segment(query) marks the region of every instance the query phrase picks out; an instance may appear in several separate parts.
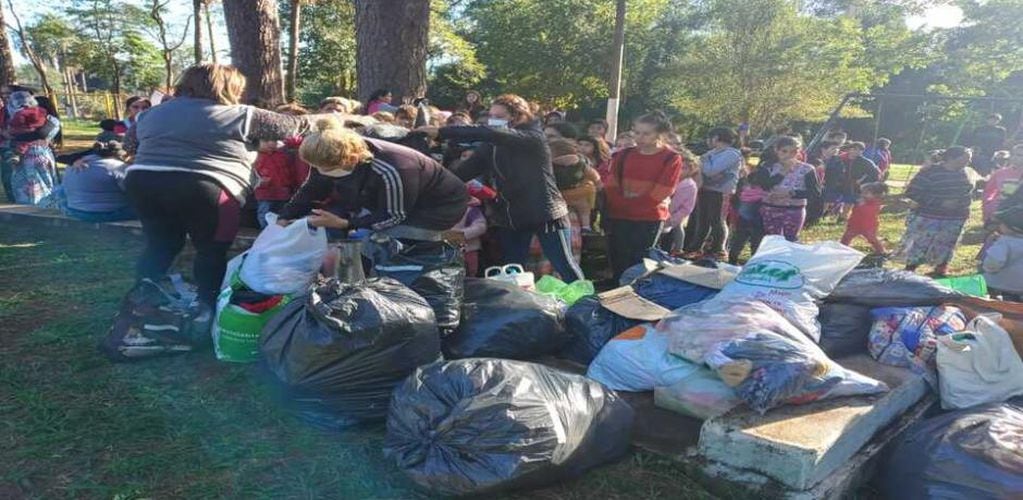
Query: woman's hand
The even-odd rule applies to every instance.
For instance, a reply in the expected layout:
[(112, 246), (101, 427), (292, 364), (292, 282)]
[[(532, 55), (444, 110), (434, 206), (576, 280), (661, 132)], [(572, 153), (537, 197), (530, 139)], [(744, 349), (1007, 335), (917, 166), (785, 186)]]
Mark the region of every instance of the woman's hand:
[(307, 218), (309, 225), (315, 227), (319, 227), (344, 230), (350, 227), (349, 221), (338, 216), (328, 211), (319, 209), (312, 209), (313, 214)]
[(423, 133), (432, 139), (436, 139), (439, 135), (439, 127), (433, 126), (424, 126), (415, 129), (414, 132), (419, 132)]

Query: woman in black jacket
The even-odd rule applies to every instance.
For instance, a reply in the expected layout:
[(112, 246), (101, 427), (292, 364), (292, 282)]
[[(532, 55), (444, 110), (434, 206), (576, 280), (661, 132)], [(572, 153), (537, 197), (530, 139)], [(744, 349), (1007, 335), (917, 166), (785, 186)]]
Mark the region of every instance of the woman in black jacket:
[[(401, 239), (428, 241), (440, 241), (443, 233), (462, 220), (467, 204), (467, 192), (463, 182), (432, 159), (412, 149), (385, 141), (366, 138), (342, 127), (339, 121), (327, 118), (317, 122), (318, 131), (305, 138), (299, 151), (301, 158), (313, 167), (309, 178), (279, 214), (284, 223), (311, 213), (309, 223), (314, 226), (342, 230), (367, 229)], [(323, 199), (328, 210), (313, 208)]]
[(516, 95), (508, 94), (497, 97), (491, 104), (487, 127), (454, 126), (440, 128), (426, 127), (419, 129), (434, 137), (460, 143), (483, 143), (465, 160), (452, 166), (455, 173), (464, 181), (482, 177), (499, 193), (488, 212), (488, 223), (498, 228), (502, 257), (505, 263), (524, 263), (528, 258), (530, 244), (534, 235), (538, 237), (544, 253), (562, 279), (568, 282), (584, 279), (584, 274), (571, 254), (571, 227), (568, 217), (568, 209), (557, 187), (552, 167), (550, 151), (543, 132), (535, 120), (527, 101)]

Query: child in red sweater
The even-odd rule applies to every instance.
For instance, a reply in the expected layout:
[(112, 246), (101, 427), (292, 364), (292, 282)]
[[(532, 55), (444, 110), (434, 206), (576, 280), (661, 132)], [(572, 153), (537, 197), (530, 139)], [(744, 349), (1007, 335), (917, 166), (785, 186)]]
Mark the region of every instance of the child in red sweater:
[(266, 215), (271, 212), (277, 213), (291, 198), (304, 183), (309, 175), (309, 166), (298, 157), (297, 150), (302, 141), (300, 136), (283, 142), (271, 141), (261, 141), (255, 165), (255, 170), (260, 180), (255, 190), (255, 197), (257, 201), (257, 216), (261, 229), (266, 226)]
[(883, 256), (886, 252), (885, 247), (878, 237), (879, 220), (880, 212), (883, 207), (883, 197), (888, 191), (888, 186), (882, 182), (863, 184), (860, 189), (861, 193), (860, 199), (853, 209), (847, 223), (847, 228), (841, 240), (842, 245), (848, 245), (858, 236), (864, 237), (871, 245), (876, 254)]

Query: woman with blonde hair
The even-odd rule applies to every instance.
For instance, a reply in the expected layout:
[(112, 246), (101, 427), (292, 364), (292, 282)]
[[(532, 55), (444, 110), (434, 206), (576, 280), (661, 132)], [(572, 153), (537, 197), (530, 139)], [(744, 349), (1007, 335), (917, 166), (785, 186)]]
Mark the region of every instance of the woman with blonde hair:
[[(312, 213), (308, 220), (310, 225), (343, 231), (365, 229), (400, 239), (424, 241), (441, 241), (443, 233), (461, 221), (467, 206), (466, 188), (461, 180), (434, 160), (412, 149), (386, 141), (366, 138), (342, 127), (340, 122), (331, 117), (317, 121), (317, 130), (306, 137), (299, 150), (300, 158), (313, 167), (309, 179), (281, 211), (281, 225)], [(316, 202), (328, 199), (326, 209), (315, 209)]]
[(125, 189), (141, 220), (146, 244), (137, 269), (138, 278), (158, 280), (163, 277), (188, 237), (195, 247), (194, 274), (200, 301), (212, 310), (225, 270), (227, 252), (237, 233), (241, 207), (252, 188), (250, 181), (257, 152), (251, 145), (264, 141), (284, 140), (307, 131), (315, 115), (293, 116), (239, 104), (247, 81), (234, 66), (212, 64), (190, 66), (181, 77), (175, 89), (175, 98), (138, 115), (136, 124), (128, 130), (125, 149), (134, 153), (134, 163), (126, 170)]

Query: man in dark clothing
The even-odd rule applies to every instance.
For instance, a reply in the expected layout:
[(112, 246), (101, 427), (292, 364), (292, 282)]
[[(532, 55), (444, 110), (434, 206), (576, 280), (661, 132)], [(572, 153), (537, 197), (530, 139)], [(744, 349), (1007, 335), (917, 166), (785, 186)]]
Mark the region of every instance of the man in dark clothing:
[(995, 152), (1003, 148), (1007, 138), (1007, 131), (1000, 123), (1002, 119), (1001, 115), (994, 113), (988, 116), (986, 124), (976, 128), (973, 133), (971, 147), (975, 150), (972, 166), (980, 175), (985, 176), (989, 175), (993, 168), (992, 158)]

